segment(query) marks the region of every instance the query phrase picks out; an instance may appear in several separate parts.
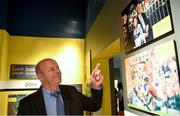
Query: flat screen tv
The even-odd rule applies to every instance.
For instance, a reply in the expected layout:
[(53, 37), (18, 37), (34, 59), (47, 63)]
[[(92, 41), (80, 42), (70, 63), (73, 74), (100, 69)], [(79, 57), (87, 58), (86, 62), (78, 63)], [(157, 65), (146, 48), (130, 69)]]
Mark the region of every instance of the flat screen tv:
[(125, 60), (126, 77), (127, 87), (127, 94), (128, 106), (142, 111), (159, 115), (166, 115), (175, 116), (180, 113), (180, 86), (178, 62), (176, 53), (175, 44), (173, 40), (167, 42), (152, 48), (148, 50), (127, 58)]
[(124, 9), (121, 15), (122, 28), (123, 36), (123, 41), (124, 49), (126, 53), (142, 47), (151, 43), (152, 42), (171, 34), (174, 33), (172, 18), (169, 0), (131, 0), (131, 1), (128, 6)]

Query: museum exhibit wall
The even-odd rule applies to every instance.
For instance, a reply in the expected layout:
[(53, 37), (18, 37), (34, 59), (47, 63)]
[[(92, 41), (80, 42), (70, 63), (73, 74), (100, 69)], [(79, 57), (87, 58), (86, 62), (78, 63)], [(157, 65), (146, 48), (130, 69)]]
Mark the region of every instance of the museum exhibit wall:
[(62, 72), (62, 84), (82, 84), (82, 88), (84, 88), (84, 70), (85, 66), (84, 61), (84, 39), (64, 38), (50, 38), (42, 37), (12, 36), (8, 34), (5, 30), (0, 30), (0, 45), (1, 50), (0, 55), (0, 70), (1, 68), (0, 75), (0, 86), (1, 91), (0, 94), (0, 104), (3, 104), (1, 109), (0, 107), (0, 114), (7, 114), (8, 106), (8, 101), (13, 99), (8, 97), (10, 96), (9, 95), (14, 93), (18, 94), (25, 93), (31, 93), (33, 92), (28, 90), (37, 89), (40, 85), (41, 83), (35, 78), (31, 79), (27, 78), (16, 78), (10, 77), (10, 68), (11, 64), (34, 65), (40, 60), (46, 58), (51, 58), (55, 59), (58, 63)]
[[(126, 54), (123, 48), (122, 49), (122, 54), (121, 54), (124, 60), (122, 63), (122, 73), (123, 71), (122, 77), (126, 77), (125, 63), (125, 59), (135, 55), (143, 52), (157, 46), (162, 44), (171, 40), (174, 40), (176, 42), (177, 52), (177, 61), (179, 61), (180, 59), (180, 42), (179, 38), (180, 34), (179, 32), (180, 28), (179, 29), (180, 24), (178, 22), (180, 18), (180, 15), (179, 17), (178, 12), (180, 9), (178, 5), (179, 3), (180, 5), (180, 1), (176, 0), (170, 0), (170, 4), (172, 16), (172, 20), (174, 29), (174, 33), (168, 35), (163, 37), (156, 41), (138, 50), (136, 50), (131, 53)], [(126, 105), (128, 104), (127, 100), (125, 100), (124, 103), (126, 107), (125, 106), (125, 110), (135, 114), (146, 115), (151, 115), (153, 114), (149, 114), (146, 112), (131, 108)], [(121, 13), (122, 11), (127, 5), (130, 1), (128, 2), (124, 0), (122, 0), (122, 4), (123, 3), (127, 4), (123, 7), (122, 6)], [(124, 82), (126, 88), (127, 88), (126, 82), (127, 84), (128, 80), (125, 79), (127, 78), (123, 78), (123, 82)], [(124, 94), (126, 99), (127, 98), (127, 90), (128, 89), (124, 89)], [(121, 45), (123, 45), (123, 39), (121, 39)], [(122, 38), (122, 29), (120, 35)], [(180, 64), (177, 64), (179, 68)], [(163, 61), (163, 56), (162, 59)], [(172, 47), (171, 49), (173, 49)], [(179, 71), (178, 72), (179, 74)]]
[(111, 108), (105, 106), (109, 105), (110, 106), (111, 101), (109, 101), (110, 99), (109, 100), (110, 95), (107, 93), (110, 93), (109, 85), (110, 83), (108, 82), (109, 78), (108, 70), (105, 68), (108, 68), (108, 59), (106, 59), (106, 63), (103, 59), (98, 57), (100, 53), (114, 41), (119, 37), (120, 39), (120, 49), (121, 53), (119, 54), (122, 59), (120, 63), (121, 63), (122, 77), (124, 91), (123, 92), (124, 96), (125, 114), (149, 115), (146, 112), (140, 111), (136, 109), (131, 108), (127, 106), (127, 97), (126, 82), (129, 80), (126, 80), (125, 69), (125, 58), (127, 58), (131, 56), (139, 53), (153, 47), (163, 43), (170, 40), (176, 40), (178, 60), (180, 59), (179, 57), (180, 47), (180, 41), (179, 39), (180, 35), (179, 31), (180, 29), (180, 25), (178, 22), (180, 19), (180, 15), (179, 17), (178, 13), (180, 10), (178, 4), (180, 4), (180, 1), (176, 0), (170, 0), (170, 4), (172, 15), (174, 29), (174, 33), (161, 39), (146, 46), (142, 48), (131, 53), (125, 53), (123, 46), (123, 38), (121, 26), (121, 13), (130, 2), (132, 0), (107, 0), (104, 5), (104, 6), (101, 11), (86, 37), (85, 43), (86, 49), (86, 53), (90, 51), (91, 49), (92, 55), (92, 64), (94, 64), (97, 62), (102, 62), (104, 66), (105, 63), (106, 65), (107, 66), (102, 67), (102, 70), (106, 70), (105, 77), (103, 84), (105, 86), (104, 90), (103, 105), (101, 109), (101, 114), (111, 114)]

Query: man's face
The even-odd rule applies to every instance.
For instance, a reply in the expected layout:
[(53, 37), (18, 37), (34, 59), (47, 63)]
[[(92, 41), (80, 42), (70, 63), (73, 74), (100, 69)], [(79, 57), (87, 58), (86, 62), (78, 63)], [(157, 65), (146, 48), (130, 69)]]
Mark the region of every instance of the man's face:
[(42, 62), (43, 63), (40, 63), (39, 67), (40, 69), (40, 73), (38, 75), (39, 79), (42, 83), (44, 86), (48, 87), (52, 88), (50, 87), (55, 87), (59, 86), (59, 84), (61, 81), (61, 72), (57, 63), (55, 62), (57, 61), (51, 60), (46, 60)]
[(142, 5), (143, 4), (139, 3), (137, 5), (137, 10), (138, 14), (141, 14), (143, 11)]

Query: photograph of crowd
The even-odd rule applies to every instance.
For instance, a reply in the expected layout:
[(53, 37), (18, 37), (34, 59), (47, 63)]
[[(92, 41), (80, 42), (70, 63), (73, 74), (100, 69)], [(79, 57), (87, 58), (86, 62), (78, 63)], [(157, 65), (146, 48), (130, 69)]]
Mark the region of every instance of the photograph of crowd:
[(123, 40), (125, 52), (128, 52), (149, 42), (167, 33), (173, 31), (171, 17), (170, 13), (170, 9), (169, 0), (132, 0), (122, 13), (121, 19), (123, 36)]
[(163, 114), (174, 116), (172, 115), (180, 114), (180, 90), (179, 69), (177, 64), (177, 60), (175, 50), (175, 44), (173, 40), (172, 40), (138, 54), (130, 57), (125, 60), (126, 77), (127, 85), (127, 94), (128, 106), (159, 115), (165, 115)]

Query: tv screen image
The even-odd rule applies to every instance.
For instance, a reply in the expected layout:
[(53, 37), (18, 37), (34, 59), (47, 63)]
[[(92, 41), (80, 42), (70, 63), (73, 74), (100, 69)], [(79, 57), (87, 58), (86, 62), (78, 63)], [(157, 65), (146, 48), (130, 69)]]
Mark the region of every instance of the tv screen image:
[(123, 35), (123, 40), (124, 48), (125, 52), (129, 52), (134, 49), (147, 45), (146, 43), (149, 43), (159, 39), (156, 38), (163, 38), (163, 37), (173, 33), (173, 28), (171, 12), (169, 0), (132, 0), (129, 4), (123, 11), (121, 14), (122, 29)]
[(175, 49), (175, 44), (173, 40), (167, 42), (135, 55), (125, 59), (126, 78), (127, 86), (127, 94), (128, 106), (137, 109), (151, 113), (161, 115), (175, 115), (180, 114), (180, 93), (179, 76), (178, 74), (179, 70), (177, 62), (176, 50)]

